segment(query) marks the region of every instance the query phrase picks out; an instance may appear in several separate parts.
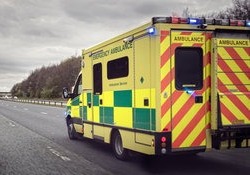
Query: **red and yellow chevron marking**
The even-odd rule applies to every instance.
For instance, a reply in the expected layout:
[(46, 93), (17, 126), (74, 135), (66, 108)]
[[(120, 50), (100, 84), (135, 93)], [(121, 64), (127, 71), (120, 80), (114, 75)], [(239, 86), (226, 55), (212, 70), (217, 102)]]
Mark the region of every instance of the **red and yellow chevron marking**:
[[(162, 130), (167, 131), (172, 131), (172, 140), (174, 148), (186, 147), (199, 146), (205, 145), (206, 129), (210, 127), (210, 123), (208, 122), (206, 123), (205, 117), (209, 114), (210, 110), (208, 99), (208, 95), (209, 91), (210, 83), (209, 68), (210, 64), (209, 60), (210, 56), (210, 48), (206, 49), (206, 46), (210, 46), (211, 42), (211, 34), (206, 34), (203, 32), (175, 32), (161, 31), (161, 115), (162, 119), (161, 122)], [(175, 49), (180, 46), (202, 47), (204, 55), (204, 89), (194, 92), (198, 95), (203, 95), (203, 104), (195, 104), (194, 97), (190, 96), (186, 92), (180, 91), (175, 90), (174, 70), (174, 57)], [(178, 42), (172, 41), (175, 36), (181, 37), (184, 36), (196, 37), (200, 37), (202, 42), (193, 42), (189, 40), (188, 41)], [(171, 34), (172, 42), (170, 36)]]
[(169, 109), (171, 105), (171, 100), (169, 97), (171, 93), (170, 87), (170, 83), (172, 80), (172, 72), (171, 61), (170, 59), (172, 56), (170, 52), (170, 32), (168, 31), (161, 31), (161, 35), (160, 40), (161, 44), (160, 44), (161, 64), (161, 119), (162, 117), (161, 126), (162, 130), (167, 131), (171, 131), (171, 127), (165, 127), (165, 124), (171, 121), (171, 114)]
[(218, 56), (218, 88), (220, 96), (220, 102), (222, 117), (222, 125), (245, 124), (250, 124), (250, 105), (249, 107), (250, 101), (250, 47), (218, 47), (218, 52), (217, 50)]

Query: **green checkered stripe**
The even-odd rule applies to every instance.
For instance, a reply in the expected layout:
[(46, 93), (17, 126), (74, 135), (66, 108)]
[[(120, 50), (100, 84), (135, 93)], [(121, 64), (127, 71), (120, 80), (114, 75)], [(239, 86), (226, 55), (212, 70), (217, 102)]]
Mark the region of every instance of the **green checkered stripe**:
[[(93, 107), (99, 107), (99, 111), (100, 117), (99, 115), (99, 120), (101, 124), (108, 124), (113, 125), (114, 123), (114, 112), (115, 108), (125, 107), (126, 108), (132, 108), (133, 114), (133, 128), (136, 129), (152, 130), (155, 131), (156, 127), (155, 118), (156, 112), (155, 114), (155, 109), (151, 108), (136, 108), (132, 106), (133, 95), (132, 94), (132, 90), (126, 90), (122, 91), (114, 91), (113, 94), (113, 107), (100, 105), (99, 102), (100, 102), (99, 95), (93, 95)], [(84, 103), (83, 107), (80, 107), (80, 114), (83, 119), (83, 120), (87, 120), (88, 116), (88, 109), (87, 111), (88, 106)], [(87, 98), (87, 103), (91, 102), (91, 98), (92, 94), (91, 93), (87, 93), (85, 97)]]

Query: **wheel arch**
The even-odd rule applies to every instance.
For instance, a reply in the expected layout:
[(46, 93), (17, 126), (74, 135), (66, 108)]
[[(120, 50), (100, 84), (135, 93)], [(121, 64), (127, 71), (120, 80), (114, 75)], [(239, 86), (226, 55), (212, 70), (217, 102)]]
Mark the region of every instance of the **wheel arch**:
[(67, 127), (69, 124), (69, 122), (71, 119), (72, 118), (71, 115), (67, 115), (65, 119), (66, 121)]
[(113, 137), (116, 132), (118, 132), (120, 134), (119, 130), (116, 128), (112, 128), (110, 136), (110, 141), (109, 139), (111, 145), (113, 141)]
[[(129, 150), (127, 148), (123, 147), (124, 138), (123, 140), (121, 132), (116, 128), (113, 128), (111, 132), (111, 136), (110, 138), (112, 139), (110, 139), (112, 147), (113, 152), (116, 158), (123, 161), (129, 160), (130, 156), (129, 154)], [(119, 134), (119, 138), (118, 136)]]

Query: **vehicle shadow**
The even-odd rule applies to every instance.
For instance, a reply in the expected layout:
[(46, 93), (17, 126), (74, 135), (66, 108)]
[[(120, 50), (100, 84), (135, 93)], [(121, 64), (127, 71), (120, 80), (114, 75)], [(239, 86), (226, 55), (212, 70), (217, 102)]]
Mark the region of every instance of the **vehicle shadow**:
[(201, 174), (203, 175), (210, 174), (214, 175), (221, 174), (233, 175), (238, 174), (246, 174), (249, 170), (248, 168), (243, 166), (239, 168), (239, 165), (235, 165), (233, 164), (234, 162), (223, 161), (219, 159), (213, 158), (209, 156), (203, 155), (201, 153), (197, 155), (170, 155), (166, 157), (154, 157), (146, 156), (142, 155), (138, 157), (136, 161), (141, 167), (143, 169), (149, 173), (156, 174), (183, 174), (188, 175)]
[[(128, 169), (127, 173), (133, 172), (134, 169), (140, 172), (138, 174), (148, 175), (146, 174), (166, 174), (170, 175), (174, 174), (181, 175), (181, 174), (188, 175), (212, 175), (224, 175), (247, 174), (250, 170), (248, 165), (241, 165), (232, 157), (229, 158), (233, 160), (229, 160), (220, 153), (222, 152), (214, 151), (201, 153), (194, 155), (185, 155), (187, 154), (179, 155), (153, 156), (148, 156), (137, 153), (131, 152), (131, 158), (127, 161), (120, 161), (116, 159), (113, 155), (111, 147), (109, 144), (102, 143), (88, 139), (84, 138), (74, 142), (83, 149), (83, 145), (86, 152), (78, 152), (78, 154), (86, 156), (89, 160), (101, 165), (111, 170), (111, 172), (116, 172), (117, 175), (121, 173), (116, 169)], [(96, 159), (96, 155), (98, 155), (98, 159)], [(122, 174), (126, 173), (123, 170)], [(105, 159), (105, 165), (103, 162)]]

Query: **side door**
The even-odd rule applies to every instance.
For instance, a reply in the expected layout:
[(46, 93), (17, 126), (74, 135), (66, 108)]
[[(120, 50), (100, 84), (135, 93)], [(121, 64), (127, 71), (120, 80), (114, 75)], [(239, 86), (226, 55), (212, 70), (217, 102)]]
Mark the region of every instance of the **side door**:
[(93, 60), (93, 86), (92, 105), (92, 116), (93, 128), (92, 133), (93, 131), (93, 137), (103, 140), (104, 138), (103, 126), (99, 125), (96, 125), (96, 123), (103, 123), (104, 112), (103, 103), (103, 63), (98, 60)]
[(206, 115), (208, 115), (209, 109), (209, 99), (208, 95), (209, 91), (209, 76), (206, 72), (207, 68), (207, 60), (206, 39), (206, 34), (202, 31), (181, 31), (173, 30), (171, 33), (171, 56), (172, 54), (171, 61), (172, 70), (171, 79), (172, 79), (171, 86), (171, 101), (172, 147), (174, 151), (186, 149), (205, 149), (206, 143)]
[(84, 137), (93, 138), (93, 95), (93, 67), (92, 58), (85, 55), (83, 60), (82, 75), (82, 82), (83, 86), (82, 91), (82, 100), (81, 115), (83, 122), (83, 131)]
[(82, 133), (82, 100), (82, 93), (81, 95), (82, 89), (82, 74), (79, 74), (79, 75), (74, 86), (73, 91), (73, 99), (71, 101), (71, 117), (73, 121), (74, 127), (77, 133)]
[(77, 79), (73, 89), (73, 94), (74, 96), (71, 102), (71, 112), (72, 118), (80, 118), (80, 102), (81, 104), (80, 96), (82, 88), (82, 74), (80, 74)]
[(147, 36), (135, 40), (133, 44), (134, 46), (134, 74), (135, 72), (134, 79), (134, 106), (133, 127), (137, 129), (154, 130), (156, 129), (155, 124), (156, 124), (155, 119), (155, 109), (152, 109), (152, 107), (155, 107), (155, 102), (152, 100), (155, 98), (150, 98), (154, 95), (153, 93), (155, 92), (151, 91), (151, 89), (152, 84), (151, 83), (152, 78), (151, 76), (152, 72), (151, 68), (153, 63), (151, 63), (151, 48), (150, 44), (151, 38)]

